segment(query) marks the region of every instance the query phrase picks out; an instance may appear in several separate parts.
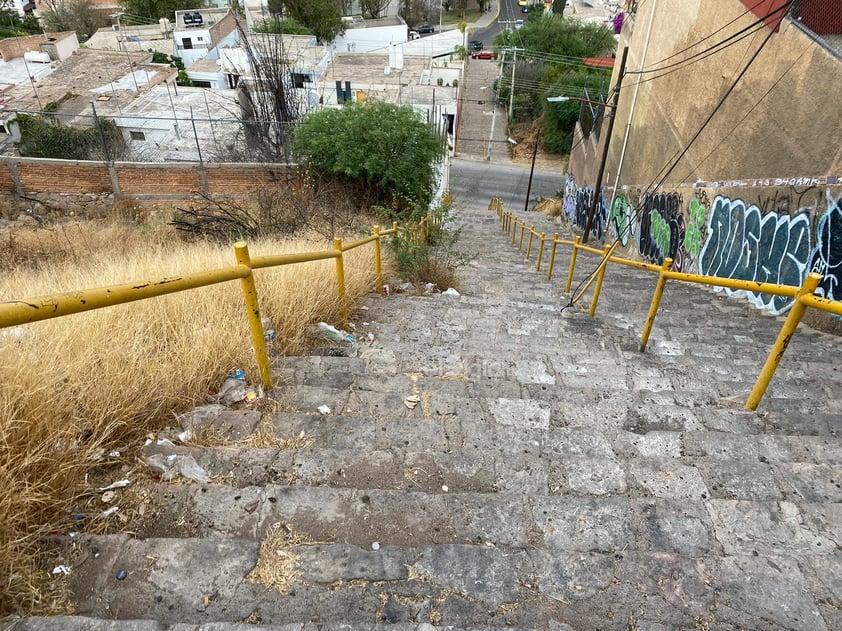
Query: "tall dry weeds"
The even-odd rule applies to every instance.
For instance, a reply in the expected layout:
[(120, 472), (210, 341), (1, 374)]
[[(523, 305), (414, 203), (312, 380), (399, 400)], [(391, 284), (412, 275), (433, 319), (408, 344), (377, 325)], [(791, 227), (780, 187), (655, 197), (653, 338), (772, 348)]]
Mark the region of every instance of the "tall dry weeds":
[[(73, 512), (81, 505), (93, 481), (85, 477), (102, 465), (96, 458), (112, 450), (131, 453), (149, 432), (171, 421), (173, 414), (205, 402), (231, 369), (242, 366), (251, 382), (259, 381), (239, 280), (228, 283), (0, 331), (0, 516), (0, 615), (58, 611), (63, 605), (61, 592), (41, 555), (43, 539), (89, 526), (90, 518), (75, 522)], [(150, 234), (140, 236), (145, 248), (134, 248), (137, 238), (112, 227), (107, 239), (89, 227), (66, 229), (79, 231), (73, 248), (61, 256), (45, 256), (35, 269), (11, 271), (0, 278), (0, 298), (6, 300), (162, 277), (234, 265), (233, 249), (199, 243), (187, 245)], [(270, 350), (280, 354), (303, 351), (305, 327), (321, 320), (340, 324), (334, 261), (330, 260), (255, 271), (262, 313), (271, 318), (277, 337)], [(358, 303), (374, 285), (373, 250), (370, 246), (346, 253), (346, 285), (351, 306)], [(248, 244), (252, 255), (328, 249), (329, 243), (264, 241)], [(109, 242), (111, 247), (96, 252), (93, 243)], [(60, 231), (47, 235), (51, 240), (64, 238)]]

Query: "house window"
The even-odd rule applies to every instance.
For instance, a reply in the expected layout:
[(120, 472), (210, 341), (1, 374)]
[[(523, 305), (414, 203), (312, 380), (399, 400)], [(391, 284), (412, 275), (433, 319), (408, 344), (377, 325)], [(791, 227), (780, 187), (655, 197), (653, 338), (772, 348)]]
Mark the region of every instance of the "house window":
[(212, 85), (210, 81), (194, 80), (192, 80), (192, 83), (193, 87), (208, 88), (212, 88)]
[(295, 88), (304, 88), (306, 83), (311, 83), (312, 79), (309, 74), (299, 73), (292, 73), (293, 84)]
[(137, 131), (130, 131), (130, 136), (131, 140), (145, 141), (145, 135), (143, 132)]
[(183, 38), (182, 39), (182, 47), (185, 49), (192, 49), (193, 47), (191, 38), (187, 37)]

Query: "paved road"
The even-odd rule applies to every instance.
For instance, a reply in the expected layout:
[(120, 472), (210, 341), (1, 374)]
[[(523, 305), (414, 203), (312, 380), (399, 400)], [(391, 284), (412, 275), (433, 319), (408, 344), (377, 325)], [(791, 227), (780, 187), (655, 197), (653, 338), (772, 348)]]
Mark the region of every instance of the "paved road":
[[(471, 205), (478, 206), (487, 205), (491, 196), (500, 197), (507, 208), (523, 209), (525, 203), (530, 171), (529, 165), (511, 163), (507, 160), (497, 160), (487, 161), (458, 158), (452, 162), (450, 181), (450, 190), (461, 205)], [(535, 168), (531, 190), (529, 208), (534, 208), (536, 200), (555, 196), (564, 189), (565, 175), (558, 169)]]

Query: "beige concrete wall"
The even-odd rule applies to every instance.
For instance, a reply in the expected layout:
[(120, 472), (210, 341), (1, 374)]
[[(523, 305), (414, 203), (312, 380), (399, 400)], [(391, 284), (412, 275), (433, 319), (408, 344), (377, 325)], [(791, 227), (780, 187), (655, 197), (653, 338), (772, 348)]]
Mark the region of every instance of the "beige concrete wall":
[[(838, 131), (842, 126), (842, 62), (808, 36), (787, 17), (777, 33), (773, 33), (763, 50), (688, 152), (667, 179), (666, 183), (800, 176), (816, 176), (842, 172), (842, 147)], [(649, 0), (625, 30), (620, 45), (629, 44), (630, 52), (606, 169), (606, 182), (612, 186), (617, 176), (624, 137), (628, 126), (628, 142), (622, 163), (621, 184), (645, 185), (658, 179), (658, 173), (676, 153), (685, 147), (769, 33), (765, 27), (722, 51), (678, 69), (662, 77), (634, 86), (641, 79), (649, 79), (663, 73), (631, 74), (645, 68), (662, 67), (707, 48), (724, 37), (720, 33), (703, 42), (697, 43), (733, 20), (726, 32), (732, 33), (756, 21), (739, 0)], [(655, 65), (690, 46), (690, 50), (665, 63)]]
[[(812, 269), (823, 274), (820, 294), (842, 301), (842, 91), (842, 62), (787, 17), (771, 36), (757, 58), (684, 157), (668, 175), (664, 174), (677, 155), (686, 147), (770, 32), (765, 26), (722, 51), (684, 67), (666, 68), (669, 64), (706, 49), (757, 20), (739, 0), (648, 0), (625, 29), (620, 45), (629, 45), (629, 55), (591, 235), (601, 241), (620, 240), (626, 254), (659, 264), (672, 257), (674, 270), (798, 286)], [(571, 157), (563, 214), (582, 229), (593, 200), (597, 169), (604, 145), (587, 138), (578, 143)], [(789, 302), (740, 292), (739, 297), (778, 315), (789, 309)], [(660, 67), (662, 76), (635, 72)], [(615, 68), (612, 85), (616, 85), (619, 68)]]

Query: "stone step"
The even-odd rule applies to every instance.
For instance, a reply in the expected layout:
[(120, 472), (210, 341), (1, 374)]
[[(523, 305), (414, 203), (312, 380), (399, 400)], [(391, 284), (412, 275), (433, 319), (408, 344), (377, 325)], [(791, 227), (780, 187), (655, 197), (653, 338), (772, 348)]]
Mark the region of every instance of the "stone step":
[[(418, 491), (436, 494), (446, 488), (453, 493), (515, 491), (536, 495), (659, 495), (643, 482), (652, 471), (671, 472), (682, 458), (681, 470), (698, 481), (699, 496), (753, 500), (834, 498), (838, 487), (821, 479), (825, 472), (832, 481), (842, 468), (842, 446), (831, 436), (775, 435), (756, 422), (757, 416), (739, 412), (721, 433), (703, 424), (704, 415), (679, 406), (642, 404), (613, 424), (603, 419), (581, 417), (565, 426), (554, 422), (550, 407), (526, 407), (523, 400), (498, 401), (488, 412), (489, 421), (478, 425), (459, 422), (455, 416), (374, 419), (370, 417), (276, 413), (272, 417), (278, 447), (266, 448), (242, 446), (196, 447), (145, 447), (145, 453), (190, 454), (218, 484), (239, 488), (265, 484)], [(722, 423), (722, 412), (709, 417)]]
[[(313, 540), (351, 544), (367, 549), (375, 542), (401, 547), (448, 544), (484, 544), (520, 548), (532, 547), (582, 551), (646, 550), (682, 554), (748, 554), (766, 549), (771, 555), (780, 541), (804, 554), (833, 554), (842, 541), (838, 527), (842, 494), (839, 483), (842, 467), (829, 465), (785, 464), (773, 468), (776, 477), (790, 489), (786, 499), (779, 493), (768, 467), (746, 465), (734, 460), (707, 461), (705, 469), (674, 460), (648, 459), (630, 463), (623, 481), (625, 494), (590, 496), (560, 488), (554, 496), (527, 495), (523, 493), (464, 493), (419, 491), (273, 485), (237, 488), (214, 484), (161, 486), (154, 489), (149, 500), (154, 518), (138, 529), (138, 536), (261, 539), (271, 524), (282, 523)], [(578, 473), (567, 478), (584, 490), (595, 483), (580, 466)], [(575, 467), (576, 457), (566, 466)]]
[[(823, 582), (824, 571), (839, 572), (839, 559), (830, 554), (809, 556), (802, 565), (764, 550), (757, 553), (697, 556), (692, 548), (680, 553), (620, 548), (606, 551), (599, 542), (612, 537), (615, 544), (628, 535), (604, 517), (595, 528), (585, 516), (574, 516), (550, 535), (557, 541), (578, 529), (588, 529), (597, 545), (590, 549), (572, 550), (556, 547), (511, 549), (493, 545), (365, 546), (324, 543), (303, 544), (280, 533), (264, 551), (264, 574), (276, 588), (245, 580), (257, 564), (261, 543), (251, 539), (131, 539), (125, 536), (91, 537), (84, 544), (82, 564), (96, 580), (75, 583), (79, 614), (136, 621), (153, 618), (163, 625), (251, 622), (273, 625), (299, 623), (351, 625), (335, 628), (357, 628), (361, 625), (430, 623), (489, 629), (550, 628), (596, 629), (611, 623), (609, 628), (627, 628), (628, 621), (669, 620), (673, 628), (696, 628), (699, 621), (713, 622), (724, 628), (767, 628), (826, 629), (820, 614), (832, 609), (834, 587)], [(655, 509), (648, 516), (654, 523), (661, 517)], [(124, 581), (115, 578), (120, 570), (127, 572)], [(26, 626), (39, 631), (50, 627)]]
[[(300, 622), (285, 624), (262, 624), (234, 622), (178, 623), (171, 624), (163, 623), (154, 620), (107, 620), (77, 616), (59, 616), (51, 618), (37, 617), (19, 620), (9, 631), (439, 631), (452, 631), (454, 626), (440, 627), (427, 623), (350, 623)], [(460, 631), (534, 631), (525, 627), (459, 627)], [(562, 631), (572, 629), (560, 623), (552, 628)], [(384, 609), (385, 619), (394, 614)]]

